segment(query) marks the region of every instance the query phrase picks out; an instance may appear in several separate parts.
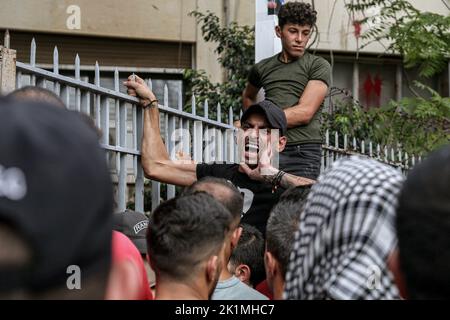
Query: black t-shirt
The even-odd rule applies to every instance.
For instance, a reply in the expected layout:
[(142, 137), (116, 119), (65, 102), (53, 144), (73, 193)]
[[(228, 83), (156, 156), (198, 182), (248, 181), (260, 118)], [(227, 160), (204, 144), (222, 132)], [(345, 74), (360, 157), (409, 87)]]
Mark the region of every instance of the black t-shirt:
[(197, 180), (207, 176), (211, 176), (226, 179), (230, 181), (240, 190), (244, 197), (244, 202), (243, 215), (241, 219), (241, 223), (246, 223), (255, 227), (262, 232), (264, 236), (267, 222), (272, 208), (278, 201), (281, 194), (283, 193), (284, 189), (280, 188), (274, 193), (272, 193), (272, 187), (268, 184), (252, 180), (244, 173), (238, 172), (239, 164), (198, 164), (196, 168)]

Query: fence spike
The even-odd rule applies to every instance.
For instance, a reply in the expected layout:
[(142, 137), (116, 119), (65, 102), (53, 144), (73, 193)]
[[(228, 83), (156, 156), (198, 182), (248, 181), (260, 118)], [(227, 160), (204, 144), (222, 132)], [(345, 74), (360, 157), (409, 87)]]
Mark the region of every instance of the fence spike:
[(75, 59), (75, 78), (76, 80), (80, 80), (80, 59), (78, 54), (77, 52)]
[(372, 141), (369, 141), (369, 155), (372, 159), (373, 155), (373, 146)]
[(346, 133), (344, 136), (344, 150), (347, 151), (348, 147), (348, 136)]
[(206, 99), (204, 103), (204, 118), (209, 119), (209, 114), (208, 99)]
[(339, 146), (339, 138), (337, 130), (335, 133), (335, 148), (337, 148), (338, 150)]
[(178, 91), (178, 109), (179, 111), (183, 111), (183, 99), (181, 87)]
[(151, 78), (148, 78), (147, 83), (148, 86), (151, 91), (153, 90), (153, 87)]
[(364, 156), (365, 152), (365, 142), (363, 139), (361, 142), (361, 154), (363, 154)]
[(9, 31), (7, 28), (4, 35), (4, 46), (5, 48), (10, 49), (10, 36)]
[(217, 105), (217, 121), (221, 123), (222, 123), (221, 112), (221, 106), (219, 102)]
[(164, 86), (164, 93), (163, 95), (164, 99), (163, 97), (164, 106), (168, 107), (169, 106), (169, 102), (168, 87), (166, 83)]
[(57, 74), (59, 74), (59, 54), (57, 46), (55, 46), (53, 52), (53, 72)]
[(228, 112), (228, 119), (229, 125), (233, 125), (234, 121), (233, 122), (234, 118), (233, 108), (230, 105)]
[(196, 98), (194, 94), (192, 96), (191, 107), (191, 111), (193, 115), (196, 115)]
[(117, 67), (116, 67), (114, 71), (114, 89), (117, 93), (118, 92), (120, 91), (119, 80), (119, 71)]
[(409, 157), (407, 152), (405, 152), (404, 163), (405, 161), (405, 169), (408, 169), (409, 167)]
[(31, 42), (30, 55), (30, 64), (31, 66), (35, 66), (36, 62), (36, 52), (37, 48), (36, 47), (36, 42), (34, 37), (33, 37)]
[(96, 86), (100, 86), (100, 70), (99, 66), (98, 61), (96, 61), (95, 66), (95, 77), (94, 82)]

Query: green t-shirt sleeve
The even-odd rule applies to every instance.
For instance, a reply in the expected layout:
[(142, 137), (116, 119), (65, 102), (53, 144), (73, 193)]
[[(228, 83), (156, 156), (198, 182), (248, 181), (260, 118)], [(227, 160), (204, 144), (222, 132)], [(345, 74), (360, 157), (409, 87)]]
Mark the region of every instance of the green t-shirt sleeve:
[(261, 88), (262, 86), (261, 81), (261, 77), (256, 64), (250, 70), (248, 78), (248, 81), (249, 83), (257, 88)]
[(313, 61), (310, 72), (309, 79), (310, 80), (320, 80), (324, 82), (328, 86), (330, 86), (331, 78), (331, 68), (330, 64), (324, 59), (322, 58), (318, 58)]

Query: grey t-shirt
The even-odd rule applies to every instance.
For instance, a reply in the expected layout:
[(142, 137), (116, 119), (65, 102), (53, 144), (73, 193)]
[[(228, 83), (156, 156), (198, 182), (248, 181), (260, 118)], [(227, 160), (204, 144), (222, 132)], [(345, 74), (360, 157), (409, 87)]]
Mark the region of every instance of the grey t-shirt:
[(268, 297), (260, 293), (239, 280), (237, 277), (233, 276), (231, 278), (224, 281), (219, 281), (213, 294), (210, 300), (268, 300)]

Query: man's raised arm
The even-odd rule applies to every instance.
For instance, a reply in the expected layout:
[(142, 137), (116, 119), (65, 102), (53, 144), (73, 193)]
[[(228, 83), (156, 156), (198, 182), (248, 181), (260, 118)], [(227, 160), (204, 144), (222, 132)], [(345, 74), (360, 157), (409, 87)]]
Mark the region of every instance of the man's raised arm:
[(158, 103), (154, 94), (146, 85), (143, 79), (136, 76), (130, 76), (124, 84), (128, 89), (127, 92), (132, 96), (136, 96), (140, 99), (140, 103), (144, 108), (144, 121), (143, 130), (141, 163), (146, 177), (150, 179), (166, 183), (182, 186), (189, 186), (197, 180), (196, 173), (196, 164), (192, 163), (186, 163), (186, 161), (172, 161), (170, 158), (160, 134)]

